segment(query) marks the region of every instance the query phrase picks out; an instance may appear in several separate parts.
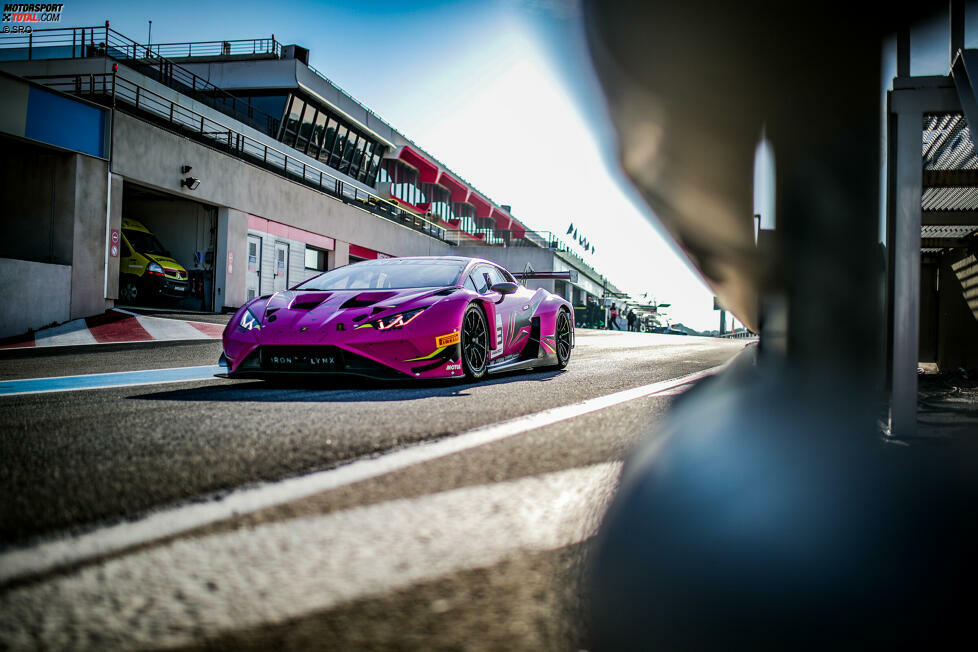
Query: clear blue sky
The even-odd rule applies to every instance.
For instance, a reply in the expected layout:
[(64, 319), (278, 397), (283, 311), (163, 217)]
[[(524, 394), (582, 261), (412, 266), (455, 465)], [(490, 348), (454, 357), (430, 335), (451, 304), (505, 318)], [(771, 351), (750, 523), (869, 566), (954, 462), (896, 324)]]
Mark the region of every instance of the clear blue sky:
[(114, 29), (140, 42), (146, 42), (150, 19), (154, 43), (270, 37), (308, 47), (315, 67), (498, 203), (512, 204), (514, 214), (533, 229), (554, 231), (562, 236), (571, 222), (595, 245), (596, 251), (583, 257), (619, 287), (636, 294), (644, 292), (673, 305), (667, 314), (672, 320), (702, 330), (718, 327), (711, 293), (659, 231), (654, 219), (624, 180), (616, 162), (612, 135), (580, 41), (573, 0), (525, 0), (360, 2), (207, 2), (127, 3), (67, 1), (60, 26), (100, 25), (109, 19)]

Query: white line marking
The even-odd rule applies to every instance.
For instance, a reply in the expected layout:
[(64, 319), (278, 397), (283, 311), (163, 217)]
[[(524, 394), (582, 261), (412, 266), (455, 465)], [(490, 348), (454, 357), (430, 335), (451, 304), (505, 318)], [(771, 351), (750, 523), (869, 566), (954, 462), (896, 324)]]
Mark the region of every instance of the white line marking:
[(329, 514), (298, 518), (190, 539), (180, 539), (0, 594), (0, 646), (15, 649), (53, 648), (92, 649), (154, 649), (198, 644), (221, 634), (285, 622), (356, 600), (385, 594), (468, 569), (488, 568), (522, 553), (556, 550), (593, 537), (616, 487), (621, 463), (603, 464), (359, 507)]
[(138, 520), (109, 527), (89, 533), (39, 544), (29, 549), (15, 550), (0, 555), (0, 582), (35, 574), (64, 565), (85, 561), (211, 524), (380, 476), (504, 439), (619, 404), (660, 393), (716, 373), (722, 365), (695, 373), (547, 410), (469, 431), (456, 436), (395, 451), (379, 457), (355, 462), (337, 468), (235, 491), (218, 500), (180, 506), (152, 513)]

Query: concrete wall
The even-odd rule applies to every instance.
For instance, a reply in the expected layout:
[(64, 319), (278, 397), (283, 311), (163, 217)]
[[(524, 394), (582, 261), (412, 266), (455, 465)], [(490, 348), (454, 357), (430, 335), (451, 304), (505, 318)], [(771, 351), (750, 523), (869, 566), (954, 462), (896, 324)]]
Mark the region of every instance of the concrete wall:
[[(111, 192), (109, 212), (109, 230), (113, 229), (121, 231), (121, 222), (123, 211), (123, 199), (124, 183), (122, 177), (117, 174), (111, 174), (110, 182), (111, 186)], [(107, 276), (105, 284), (106, 290), (106, 299), (113, 300), (118, 299), (121, 247), (120, 255), (115, 257), (109, 256), (106, 272)]]
[[(218, 220), (217, 229), (218, 237), (216, 259), (219, 263), (216, 268), (216, 310), (241, 307), (246, 301), (248, 215), (240, 211), (223, 207), (218, 210)], [(233, 264), (228, 265), (228, 252), (233, 255)]]
[[(324, 194), (127, 115), (116, 113), (113, 170), (128, 179), (153, 188), (218, 206), (223, 206), (344, 241), (362, 245), (397, 256), (450, 254), (455, 247), (344, 203)], [(185, 164), (193, 167), (193, 175), (201, 179), (200, 187), (194, 192), (180, 186), (180, 167)]]
[(349, 243), (336, 240), (335, 243), (335, 250), (329, 253), (328, 262), (329, 269), (334, 269), (349, 264)]
[(978, 259), (974, 254), (960, 253), (956, 255), (945, 255), (941, 261), (939, 283), (938, 364), (943, 371), (952, 371), (960, 367), (973, 372), (978, 369)]
[(70, 320), (72, 270), (70, 266), (0, 258), (0, 294), (4, 307), (0, 324), (0, 338), (16, 335), (54, 323), (60, 323)]
[(75, 211), (73, 238), (71, 319), (103, 313), (112, 303), (105, 298), (105, 281), (107, 240), (106, 233), (108, 190), (108, 162), (76, 153), (73, 157), (75, 175), (74, 196)]

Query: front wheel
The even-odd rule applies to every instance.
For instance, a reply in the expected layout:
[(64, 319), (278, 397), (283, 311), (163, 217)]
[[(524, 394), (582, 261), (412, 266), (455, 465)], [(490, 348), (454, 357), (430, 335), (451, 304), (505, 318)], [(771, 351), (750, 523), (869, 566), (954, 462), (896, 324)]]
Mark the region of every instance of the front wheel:
[(553, 367), (557, 369), (562, 369), (566, 367), (569, 361), (571, 353), (571, 333), (570, 318), (566, 310), (560, 310), (557, 317), (555, 331), (555, 344), (557, 359), (557, 364)]
[(120, 288), (119, 297), (124, 304), (134, 305), (140, 296), (138, 281), (135, 277), (126, 275), (123, 279)]
[(463, 317), (460, 342), (463, 368), (467, 377), (472, 380), (480, 379), (486, 374), (488, 358), (488, 330), (485, 317), (481, 309), (474, 305), (469, 305)]

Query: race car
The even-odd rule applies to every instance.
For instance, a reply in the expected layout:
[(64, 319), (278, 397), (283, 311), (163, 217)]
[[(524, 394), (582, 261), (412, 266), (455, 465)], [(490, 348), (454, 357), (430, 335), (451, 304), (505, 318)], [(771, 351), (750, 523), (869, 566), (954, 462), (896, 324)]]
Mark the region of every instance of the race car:
[(489, 261), (465, 257), (435, 256), (367, 260), (330, 270), (286, 290), (252, 300), (237, 311), (223, 332), (223, 352), (219, 364), (227, 369), (225, 377), (272, 377), (285, 374), (348, 374), (386, 379), (482, 378), (488, 374), (534, 367), (565, 368), (574, 346), (573, 306), (563, 298), (544, 289), (530, 290), (516, 280), (570, 278), (569, 272), (533, 272), (529, 267), (516, 275)]

